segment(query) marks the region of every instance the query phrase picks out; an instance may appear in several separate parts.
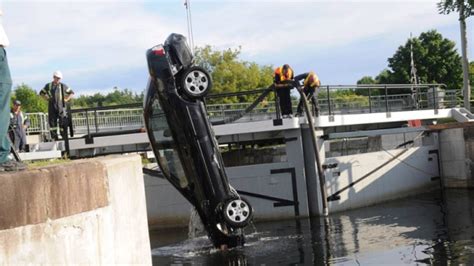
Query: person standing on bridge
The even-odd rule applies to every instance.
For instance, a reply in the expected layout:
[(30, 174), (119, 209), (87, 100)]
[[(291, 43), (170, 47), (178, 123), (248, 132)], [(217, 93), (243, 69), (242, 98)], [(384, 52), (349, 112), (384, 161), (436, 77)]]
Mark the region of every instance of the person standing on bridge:
[(15, 147), (15, 150), (22, 152), (24, 152), (26, 147), (27, 142), (26, 131), (30, 124), (30, 120), (21, 110), (21, 102), (15, 99), (14, 105), (11, 111), (10, 116), (10, 135)]
[[(321, 84), (318, 76), (312, 71), (303, 74), (297, 75), (294, 79), (298, 86), (303, 86), (303, 92), (307, 99), (311, 101), (315, 111), (315, 115), (319, 117), (319, 108), (317, 98), (318, 91), (317, 91)], [(297, 108), (297, 116), (302, 116), (303, 110), (303, 99), (301, 98)]]
[[(10, 108), (11, 94), (12, 82), (5, 47), (9, 46), (9, 40), (0, 21), (0, 171), (17, 171), (26, 169), (26, 165), (20, 162), (10, 159), (9, 155), (11, 151), (11, 146), (8, 133), (10, 114)], [(0, 16), (2, 16), (2, 10), (0, 10)]]
[(48, 120), (50, 128), (51, 138), (54, 140), (58, 140), (58, 136), (57, 132), (58, 128), (58, 120), (60, 121), (59, 126), (60, 133), (62, 138), (65, 139), (65, 133), (64, 129), (67, 125), (63, 124), (68, 122), (66, 113), (67, 107), (74, 94), (73, 90), (66, 85), (60, 81), (64, 75), (59, 71), (55, 71), (53, 74), (53, 81), (46, 84), (39, 94), (45, 99), (48, 100)]
[(278, 97), (281, 110), (281, 115), (282, 113), (283, 118), (292, 118), (292, 106), (290, 92), (293, 87), (294, 83), (294, 74), (292, 68), (288, 64), (284, 64), (284, 65), (275, 69), (274, 76), (274, 86)]

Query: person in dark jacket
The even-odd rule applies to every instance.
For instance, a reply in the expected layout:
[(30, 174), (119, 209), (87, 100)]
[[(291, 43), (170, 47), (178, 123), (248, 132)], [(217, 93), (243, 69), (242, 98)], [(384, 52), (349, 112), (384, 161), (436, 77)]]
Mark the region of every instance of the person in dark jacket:
[(282, 66), (275, 69), (274, 76), (274, 86), (279, 100), (281, 111), (283, 118), (288, 118), (292, 117), (292, 106), (290, 92), (293, 87), (294, 83), (294, 75), (293, 71), (289, 65), (287, 64)]
[(14, 105), (11, 111), (10, 116), (10, 135), (13, 142), (15, 150), (22, 152), (24, 152), (26, 148), (27, 143), (26, 130), (30, 125), (30, 121), (28, 117), (21, 110), (21, 102), (15, 99)]
[[(40, 92), (40, 96), (49, 101), (48, 102), (48, 120), (50, 128), (51, 138), (54, 140), (58, 140), (58, 133), (57, 135), (58, 128), (63, 139), (65, 138), (65, 133), (64, 129), (67, 125), (62, 124), (67, 122), (66, 112), (68, 103), (75, 93), (65, 84), (59, 81), (64, 77), (60, 71), (55, 71), (53, 74), (53, 81), (46, 84)], [(58, 127), (58, 119), (61, 122)]]
[[(303, 93), (306, 95), (307, 99), (311, 101), (315, 110), (315, 115), (319, 117), (319, 108), (317, 98), (318, 91), (317, 91), (320, 86), (320, 81), (318, 76), (312, 71), (311, 72), (298, 75), (294, 79), (299, 86), (303, 86)], [(297, 109), (297, 116), (301, 116), (303, 112), (303, 99), (300, 99)]]

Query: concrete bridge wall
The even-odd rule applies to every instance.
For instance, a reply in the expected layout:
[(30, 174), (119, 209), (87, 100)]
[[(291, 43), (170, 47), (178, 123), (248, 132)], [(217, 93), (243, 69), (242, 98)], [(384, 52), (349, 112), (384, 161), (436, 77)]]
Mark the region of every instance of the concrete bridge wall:
[(0, 247), (0, 265), (32, 264), (151, 264), (151, 258), (141, 160), (139, 156), (117, 156), (85, 160), (19, 172), (0, 174)]
[(440, 131), (440, 142), (441, 174), (444, 187), (449, 188), (474, 188), (474, 123), (464, 123), (462, 124), (458, 124), (453, 128), (445, 128)]

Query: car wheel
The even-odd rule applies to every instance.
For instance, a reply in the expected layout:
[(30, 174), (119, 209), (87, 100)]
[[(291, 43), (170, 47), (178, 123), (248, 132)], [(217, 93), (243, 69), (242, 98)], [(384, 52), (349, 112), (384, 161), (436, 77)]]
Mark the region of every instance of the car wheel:
[(223, 212), (226, 223), (233, 227), (239, 228), (244, 227), (249, 223), (251, 219), (253, 214), (253, 210), (248, 201), (244, 198), (233, 199), (228, 201), (224, 206)]
[(207, 71), (203, 68), (198, 66), (193, 66), (188, 69), (183, 73), (181, 83), (181, 87), (184, 93), (191, 98), (200, 98), (205, 96), (210, 90), (212, 86), (212, 82), (210, 76)]

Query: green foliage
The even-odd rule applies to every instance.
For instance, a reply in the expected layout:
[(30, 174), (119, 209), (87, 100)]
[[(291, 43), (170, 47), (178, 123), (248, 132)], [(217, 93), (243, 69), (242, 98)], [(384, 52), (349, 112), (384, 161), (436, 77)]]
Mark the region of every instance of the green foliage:
[(28, 166), (31, 167), (35, 168), (39, 168), (47, 166), (55, 165), (59, 165), (71, 162), (71, 160), (70, 159), (62, 158), (60, 159), (56, 159), (40, 160), (27, 162)]
[[(358, 105), (363, 106), (368, 105), (368, 97), (361, 95), (355, 94), (360, 92), (358, 91), (360, 90), (345, 89), (347, 90), (339, 90), (330, 92), (330, 96), (331, 100), (337, 104), (345, 104)], [(327, 92), (323, 90), (321, 90), (318, 95), (319, 100), (320, 99), (326, 99), (327, 97)]]
[(128, 104), (135, 103), (143, 101), (143, 93), (139, 94), (133, 93), (131, 90), (127, 89), (120, 90), (119, 88), (115, 87), (112, 92), (108, 93), (109, 94), (104, 95), (100, 93), (96, 93), (90, 96), (82, 95), (73, 100), (73, 108), (86, 108), (91, 107), (106, 106)]
[(448, 89), (459, 89), (462, 85), (462, 73), (461, 58), (456, 50), (454, 42), (445, 38), (435, 30), (421, 33), (419, 37), (408, 39), (404, 45), (400, 46), (392, 57), (388, 58), (389, 65), (389, 69), (384, 69), (375, 79), (376, 84), (411, 84), (411, 63), (410, 46), (413, 46), (413, 55), (419, 83), (441, 83), (446, 84)]
[(362, 77), (359, 81), (358, 79), (357, 84), (374, 84), (377, 82), (370, 76), (366, 76)]
[(462, 9), (462, 13), (461, 15), (464, 19), (474, 14), (474, 0), (443, 0), (439, 2), (438, 3), (438, 9), (441, 14), (448, 14), (455, 11), (459, 13)]
[(29, 113), (36, 112), (47, 112), (47, 102), (38, 95), (38, 93), (26, 84), (21, 84), (14, 89), (12, 97), (12, 100), (17, 100), (21, 101), (22, 105), (22, 110)]
[(443, 38), (441, 34), (434, 30), (422, 33), (418, 38), (409, 39), (404, 46), (400, 46), (394, 56), (388, 59), (391, 70), (390, 75), (391, 83), (398, 83), (405, 84), (410, 83), (410, 72), (411, 68), (410, 63), (410, 44), (413, 44), (413, 55), (417, 71), (417, 75), (420, 83), (445, 83), (449, 89), (459, 89), (462, 84), (462, 73), (461, 58), (456, 50), (454, 42), (447, 39)]
[[(85, 95), (82, 95), (72, 100), (72, 108), (84, 108), (102, 106), (129, 104), (135, 103), (143, 101), (143, 93), (137, 94), (128, 89), (121, 90), (115, 87), (113, 91), (105, 95), (98, 93), (89, 96)], [(36, 112), (42, 112), (47, 113), (48, 107), (47, 101), (41, 98), (32, 88), (25, 84), (21, 84), (14, 89), (12, 97), (12, 102), (19, 99), (22, 103), (22, 110), (29, 113)]]
[(391, 75), (390, 71), (388, 69), (384, 69), (376, 76), (375, 80), (377, 84), (388, 84), (392, 82), (390, 77)]
[[(265, 88), (272, 84), (273, 80), (273, 70), (272, 66), (261, 66), (253, 62), (243, 61), (239, 59), (240, 51), (240, 47), (237, 49), (229, 49), (221, 51), (214, 50), (208, 45), (202, 48), (197, 48), (195, 55), (195, 62), (199, 65), (205, 68), (211, 73), (213, 84), (212, 94), (239, 92), (253, 90), (261, 88)], [(253, 101), (259, 95), (255, 94), (254, 95), (231, 97), (210, 101), (210, 103), (224, 103), (247, 102)]]

